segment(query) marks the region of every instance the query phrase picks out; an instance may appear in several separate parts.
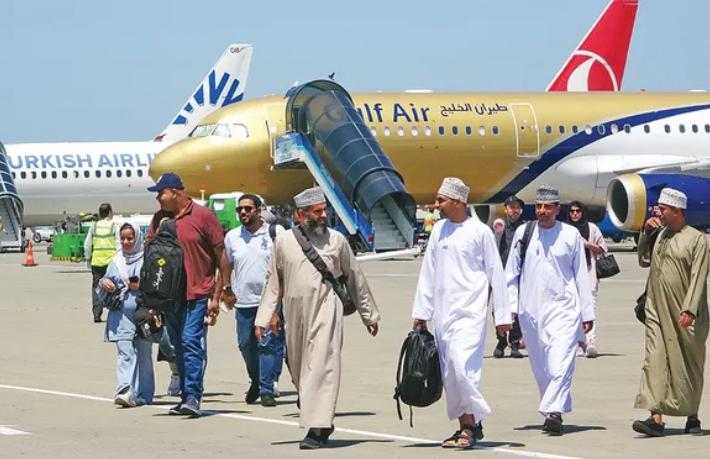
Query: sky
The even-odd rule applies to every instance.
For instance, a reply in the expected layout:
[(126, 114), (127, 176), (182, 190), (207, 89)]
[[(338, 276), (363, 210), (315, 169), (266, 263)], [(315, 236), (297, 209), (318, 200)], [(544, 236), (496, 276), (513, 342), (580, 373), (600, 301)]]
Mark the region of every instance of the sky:
[[(543, 91), (606, 5), (608, 0), (493, 0), (388, 2), (384, 1), (243, 1), (123, 0), (119, 2), (80, 0), (2, 0), (0, 24), (0, 142), (131, 141), (150, 140), (168, 124), (229, 43), (252, 43), (254, 51), (245, 98), (284, 93), (295, 81), (304, 82), (335, 72), (335, 80), (351, 92), (382, 90), (429, 89), (437, 91)], [(623, 90), (676, 91), (710, 88), (710, 34), (705, 33), (710, 6), (707, 0), (641, 0), (623, 84)]]

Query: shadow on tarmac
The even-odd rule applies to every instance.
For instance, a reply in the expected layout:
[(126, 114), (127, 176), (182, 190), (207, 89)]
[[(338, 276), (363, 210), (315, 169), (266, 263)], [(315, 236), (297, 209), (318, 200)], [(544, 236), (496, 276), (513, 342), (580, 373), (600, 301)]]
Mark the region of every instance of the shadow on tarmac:
[[(363, 439), (348, 440), (338, 439), (334, 439), (330, 438), (327, 443), (319, 449), (341, 448), (354, 446), (359, 444), (370, 443), (393, 443), (393, 440), (385, 440)], [(281, 445), (298, 444), (302, 440), (294, 440), (290, 441), (272, 442), (271, 445)], [(337, 433), (337, 427), (335, 432)]]
[[(588, 426), (568, 424), (563, 424), (563, 433), (566, 434), (597, 430), (607, 430), (607, 428), (602, 426)], [(543, 425), (528, 425), (520, 427), (516, 427), (512, 430), (520, 431), (533, 430), (538, 430), (542, 432)]]
[[(334, 417), (352, 417), (369, 416), (373, 416), (377, 414), (375, 412), (363, 411), (351, 411), (349, 412), (336, 412)], [(299, 417), (299, 412), (293, 413), (287, 413), (282, 416), (286, 417), (290, 417), (295, 418)]]
[[(476, 446), (481, 447), (487, 448), (506, 447), (521, 448), (527, 445), (522, 443), (516, 442), (509, 442), (503, 441), (499, 442), (495, 441), (478, 441)], [(403, 445), (402, 448), (442, 448), (440, 443), (430, 443), (418, 443)]]
[(222, 410), (218, 409), (211, 409), (207, 410), (203, 409), (201, 411), (201, 416), (196, 417), (190, 416), (185, 416), (186, 418), (191, 419), (195, 419), (213, 416), (223, 414), (252, 414), (252, 411), (236, 410), (226, 409)]
[[(700, 437), (710, 435), (710, 430), (702, 430), (702, 434), (690, 435), (692, 434), (686, 434), (682, 428), (665, 428), (664, 432), (664, 436), (677, 436), (682, 435), (690, 437)], [(638, 435), (634, 438), (638, 439), (655, 438), (664, 438), (662, 437), (653, 437), (642, 435)]]

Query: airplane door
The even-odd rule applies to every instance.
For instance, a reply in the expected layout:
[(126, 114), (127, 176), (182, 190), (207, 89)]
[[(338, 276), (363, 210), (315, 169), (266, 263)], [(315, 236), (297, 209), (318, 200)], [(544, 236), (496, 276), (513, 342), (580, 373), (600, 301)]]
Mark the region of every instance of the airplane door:
[(535, 159), (539, 157), (540, 143), (539, 130), (535, 113), (531, 104), (527, 103), (510, 103), (510, 107), (516, 134), (516, 157), (523, 159)]
[(273, 159), (274, 156), (274, 150), (275, 138), (284, 134), (286, 130), (285, 125), (285, 106), (282, 102), (281, 104), (267, 104), (263, 105), (267, 132), (270, 140), (270, 154)]

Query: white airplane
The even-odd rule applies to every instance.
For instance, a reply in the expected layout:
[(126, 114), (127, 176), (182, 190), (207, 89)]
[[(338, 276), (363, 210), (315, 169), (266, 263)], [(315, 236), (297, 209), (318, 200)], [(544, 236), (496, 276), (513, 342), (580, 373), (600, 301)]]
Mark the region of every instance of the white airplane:
[(150, 141), (128, 142), (81, 142), (5, 144), (9, 166), (17, 191), (24, 204), (24, 224), (30, 226), (52, 224), (65, 216), (85, 212), (95, 212), (100, 202), (110, 202), (116, 213), (126, 214), (141, 213), (152, 213), (157, 209), (154, 195), (145, 189), (154, 183), (148, 174), (148, 167), (152, 159), (163, 149), (190, 134), (200, 120), (215, 110), (242, 100), (254, 46), (246, 44), (230, 44), (175, 117), (162, 132)]

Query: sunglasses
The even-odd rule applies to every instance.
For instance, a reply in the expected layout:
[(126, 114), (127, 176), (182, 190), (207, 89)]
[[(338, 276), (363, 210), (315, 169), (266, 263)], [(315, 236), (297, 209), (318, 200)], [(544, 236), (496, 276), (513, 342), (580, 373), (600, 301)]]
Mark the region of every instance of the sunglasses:
[(569, 213), (581, 213), (581, 209), (571, 209), (570, 208)]
[(255, 208), (252, 206), (238, 206), (236, 209), (238, 213), (241, 213), (243, 211), (248, 213), (252, 212)]

